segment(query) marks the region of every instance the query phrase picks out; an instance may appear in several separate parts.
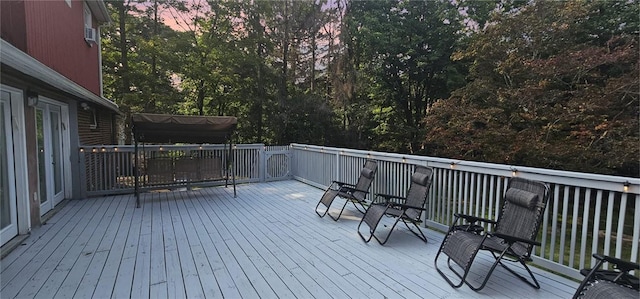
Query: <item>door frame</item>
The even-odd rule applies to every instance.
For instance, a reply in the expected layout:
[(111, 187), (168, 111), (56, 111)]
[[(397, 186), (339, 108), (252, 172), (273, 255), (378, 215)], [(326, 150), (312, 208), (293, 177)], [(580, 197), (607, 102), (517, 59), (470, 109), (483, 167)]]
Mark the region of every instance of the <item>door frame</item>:
[[(0, 112), (2, 121), (0, 134), (6, 135), (0, 146), (6, 148), (5, 152), (0, 154), (7, 157), (0, 157), (0, 160), (6, 160), (0, 167), (5, 169), (0, 169), (2, 173), (6, 170), (6, 177), (0, 177), (4, 184), (6, 179), (6, 189), (1, 190), (2, 196), (7, 198), (9, 206), (9, 225), (5, 228), (0, 227), (0, 245), (4, 244), (17, 235), (18, 235), (18, 225), (17, 221), (18, 217), (17, 206), (15, 170), (13, 139), (14, 125), (11, 108), (12, 104), (11, 98), (15, 95), (3, 89), (0, 92), (4, 95), (5, 91), (8, 95), (6, 104), (4, 99), (0, 99), (0, 105), (5, 105)], [(4, 206), (4, 202), (0, 203)]]
[[(30, 210), (30, 198), (28, 185), (29, 179), (28, 173), (26, 137), (27, 136), (26, 127), (26, 121), (24, 103), (25, 103), (23, 90), (0, 83), (0, 89), (4, 90), (11, 93), (11, 121), (13, 129), (13, 150), (14, 170), (16, 201), (16, 207), (18, 234), (25, 234), (29, 232), (31, 227)], [(37, 193), (34, 193), (34, 199), (37, 199)]]
[[(69, 115), (69, 108), (68, 104), (42, 96), (38, 96), (38, 108), (43, 110), (47, 115), (46, 119), (50, 119), (51, 111), (50, 106), (55, 106), (58, 113), (59, 120), (61, 127), (59, 131), (60, 145), (60, 161), (62, 168), (61, 177), (62, 189), (62, 194), (57, 198), (54, 193), (55, 188), (51, 178), (47, 176), (46, 185), (47, 183), (47, 197), (52, 196), (47, 200), (51, 200), (50, 204), (50, 208), (45, 211), (41, 208), (40, 214), (42, 215), (51, 210), (59, 203), (66, 198), (71, 198), (72, 194), (72, 178), (71, 171), (70, 148)], [(47, 146), (51, 146), (50, 136), (45, 140)], [(50, 125), (50, 121), (45, 121), (45, 129)]]

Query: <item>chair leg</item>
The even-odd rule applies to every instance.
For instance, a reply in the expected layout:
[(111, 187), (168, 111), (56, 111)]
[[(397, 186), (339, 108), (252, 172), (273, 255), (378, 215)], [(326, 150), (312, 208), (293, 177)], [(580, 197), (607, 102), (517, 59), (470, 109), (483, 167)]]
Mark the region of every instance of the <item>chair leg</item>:
[[(320, 217), (324, 217), (328, 212), (330, 207), (334, 200), (337, 195), (337, 191), (332, 189), (327, 189), (316, 206), (315, 211)], [(323, 212), (319, 211), (318, 208), (322, 203), (326, 208)]]
[(499, 259), (496, 260), (490, 269), (485, 276), (485, 278), (482, 283), (479, 287), (473, 285), (468, 281), (465, 278), (465, 284), (469, 286), (472, 290), (477, 291), (479, 291), (483, 289), (497, 266), (500, 262), (499, 260), (503, 257), (506, 250), (501, 253)]
[(596, 273), (600, 268), (604, 262), (604, 259), (597, 259), (597, 261), (596, 265), (592, 267), (590, 271), (585, 275), (583, 274), (585, 276), (583, 280), (576, 290), (576, 291), (573, 296), (572, 299), (578, 299), (586, 285), (590, 283), (595, 279)]
[(501, 252), (500, 255), (497, 255), (493, 252), (491, 252), (496, 260), (487, 274), (482, 284), (478, 287), (473, 286), (469, 282), (465, 281), (466, 284), (475, 291), (481, 290), (486, 284), (491, 276), (492, 272), (494, 271), (498, 264), (499, 264), (514, 275), (531, 286), (536, 289), (540, 289), (540, 286), (530, 269), (523, 260), (519, 259), (518, 260), (528, 272), (533, 282), (530, 281), (523, 276), (513, 270), (505, 265), (502, 261), (502, 259), (508, 250), (510, 248), (507, 248)]
[[(411, 232), (416, 236), (426, 243), (428, 243), (428, 241), (426, 237), (422, 231), (416, 223), (416, 222), (410, 220), (402, 219), (405, 225), (408, 229)], [(416, 233), (407, 223), (407, 221), (410, 221), (416, 228), (420, 234)]]
[(376, 240), (377, 240), (380, 245), (384, 245), (388, 240), (395, 227), (400, 219), (401, 218), (396, 218), (396, 219), (393, 225), (389, 231), (384, 239), (385, 240), (380, 240), (374, 233), (373, 235)]
[(335, 217), (329, 213), (328, 213), (331, 218), (335, 221), (338, 221), (341, 216), (341, 215), (343, 212), (349, 200), (346, 200), (343, 205), (337, 217)]
[(456, 271), (451, 268), (450, 262), (451, 258), (447, 258), (447, 265), (448, 263), (450, 269), (460, 278), (460, 282), (457, 284), (450, 280), (447, 275), (438, 268), (438, 260), (439, 256), (442, 251), (442, 245), (439, 251), (438, 251), (434, 260), (434, 266), (437, 271), (445, 280), (450, 286), (454, 288), (458, 288), (462, 286), (464, 283), (464, 279), (465, 276), (466, 278), (466, 272), (463, 278), (463, 276), (462, 276)]
[[(467, 277), (470, 271), (470, 269), (477, 254), (479, 252), (480, 246), (478, 245), (473, 252), (470, 257), (466, 266), (464, 268), (456, 263), (464, 272), (461, 274), (451, 266), (451, 257), (447, 256), (447, 265), (450, 270), (460, 279), (460, 283), (456, 284), (451, 280), (449, 278), (443, 271), (438, 268), (438, 259), (444, 248), (446, 244), (447, 239), (449, 235), (454, 229), (450, 229), (448, 234), (445, 237), (438, 251), (434, 260), (434, 265), (437, 271), (447, 282), (451, 286), (455, 288), (460, 288), (463, 284), (467, 284), (471, 288), (477, 291), (483, 288), (484, 284), (479, 288), (474, 287), (467, 282)], [(485, 283), (489, 276), (495, 267), (497, 263), (496, 262), (486, 278)]]
[(365, 238), (363, 234), (361, 233), (360, 228), (362, 224), (363, 223), (365, 218), (363, 218), (367, 215), (365, 212), (365, 215), (361, 220), (357, 228), (358, 233), (362, 240), (366, 243), (368, 243), (372, 238), (374, 234), (373, 235), (374, 229), (373, 231), (370, 227), (369, 229), (369, 232), (370, 234), (368, 238)]
[(323, 217), (326, 215), (329, 209), (329, 207), (326, 207), (324, 211), (322, 212), (323, 213), (319, 212), (318, 207), (320, 206), (321, 202), (318, 202), (318, 203), (315, 209), (316, 214), (322, 218)]
[[(506, 265), (500, 260), (498, 260), (498, 263), (504, 268), (510, 272), (515, 276), (519, 278), (523, 281), (531, 286), (536, 289), (540, 289), (540, 286), (537, 280), (530, 269), (526, 264), (526, 262), (518, 258), (518, 262), (522, 265), (524, 269), (526, 269), (531, 279), (531, 281), (525, 277), (515, 271)], [(494, 252), (491, 253), (497, 258)]]
[[(364, 205), (362, 201), (354, 200), (350, 200), (356, 209), (357, 210), (362, 213), (365, 214), (367, 210), (367, 209)], [(358, 205), (359, 203), (360, 207)]]
[[(361, 220), (359, 224), (357, 229), (358, 233), (367, 244), (371, 239), (373, 237), (380, 242), (375, 235), (375, 231), (380, 221), (385, 214), (387, 207), (383, 207), (379, 205), (371, 205), (366, 211)], [(366, 223), (369, 228), (369, 232), (370, 234), (368, 238), (365, 238), (362, 234), (360, 228), (363, 222)]]

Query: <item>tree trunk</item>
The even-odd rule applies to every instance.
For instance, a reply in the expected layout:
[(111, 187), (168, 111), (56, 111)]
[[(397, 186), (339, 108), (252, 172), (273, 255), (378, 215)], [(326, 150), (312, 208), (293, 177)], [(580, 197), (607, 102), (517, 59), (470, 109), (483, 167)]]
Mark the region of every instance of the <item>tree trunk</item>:
[(128, 56), (128, 48), (126, 26), (126, 20), (128, 13), (128, 3), (124, 3), (120, 1), (114, 1), (114, 6), (115, 4), (118, 10), (119, 20), (119, 24), (120, 42), (119, 44), (122, 68), (120, 74), (122, 83), (121, 88), (121, 99), (124, 98), (124, 94), (129, 93), (130, 91), (129, 73)]

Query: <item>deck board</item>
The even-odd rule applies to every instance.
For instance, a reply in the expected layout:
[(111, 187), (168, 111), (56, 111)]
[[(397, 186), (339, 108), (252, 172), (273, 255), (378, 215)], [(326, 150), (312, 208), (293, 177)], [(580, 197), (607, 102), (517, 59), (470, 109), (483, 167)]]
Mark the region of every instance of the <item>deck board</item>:
[[(433, 268), (433, 260), (443, 237), (441, 233), (424, 228), (429, 242), (425, 244), (399, 225), (386, 245), (362, 242), (356, 230), (361, 215), (349, 206), (340, 221), (335, 222), (328, 217), (320, 218), (312, 211), (323, 191), (295, 181), (238, 185), (238, 198), (233, 198), (232, 188), (217, 187), (168, 192), (142, 193), (142, 208), (136, 209), (133, 195), (113, 196), (70, 201), (43, 226), (34, 230), (23, 244), (0, 261), (0, 298), (184, 298), (426, 298), (564, 298), (571, 297), (578, 283), (533, 267), (542, 288), (535, 291), (499, 266), (483, 291), (475, 292), (464, 286), (458, 289), (450, 288)], [(478, 256), (480, 263), (472, 268), (472, 277), (479, 279), (491, 262), (492, 256), (483, 254)], [(391, 227), (390, 219), (383, 219), (385, 225)]]

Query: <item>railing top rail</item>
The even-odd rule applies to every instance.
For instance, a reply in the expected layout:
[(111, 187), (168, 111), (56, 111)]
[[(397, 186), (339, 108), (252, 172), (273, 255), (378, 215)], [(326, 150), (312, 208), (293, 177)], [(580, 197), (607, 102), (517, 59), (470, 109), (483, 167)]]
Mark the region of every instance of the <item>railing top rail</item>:
[(417, 164), (423, 164), (427, 166), (444, 168), (449, 167), (457, 170), (484, 173), (495, 175), (508, 176), (515, 175), (552, 183), (557, 182), (563, 184), (614, 191), (619, 191), (636, 194), (640, 194), (640, 179), (636, 178), (606, 175), (556, 170), (522, 166), (470, 161), (426, 156), (422, 156), (351, 149), (301, 144), (293, 143), (290, 148), (332, 154), (347, 155), (364, 158), (368, 158), (398, 162)]
[[(139, 145), (140, 148), (144, 148), (146, 150), (195, 150), (218, 149), (223, 148), (226, 144), (194, 144), (172, 145), (146, 144), (144, 145)], [(102, 152), (107, 151), (111, 152), (116, 151), (130, 152), (134, 150), (135, 146), (133, 145), (80, 145), (79, 148), (82, 151)], [(247, 149), (264, 148), (264, 144), (235, 144), (232, 146), (236, 149)]]

